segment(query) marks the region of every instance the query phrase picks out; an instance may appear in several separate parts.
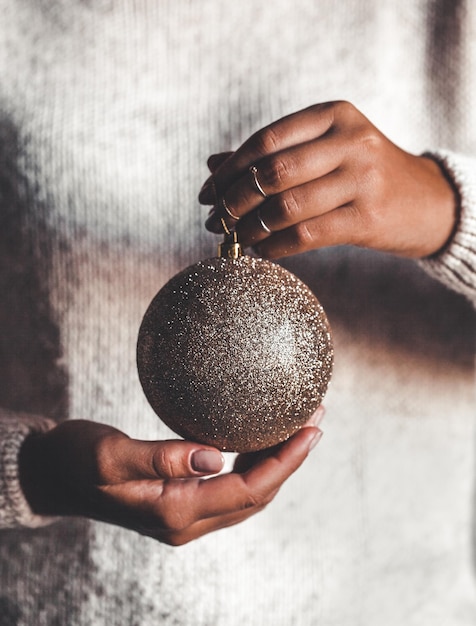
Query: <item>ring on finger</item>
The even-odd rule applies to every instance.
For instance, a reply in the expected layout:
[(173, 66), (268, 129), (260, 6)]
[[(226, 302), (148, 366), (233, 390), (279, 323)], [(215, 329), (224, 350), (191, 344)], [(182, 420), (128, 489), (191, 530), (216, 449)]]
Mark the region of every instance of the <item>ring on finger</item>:
[(263, 220), (262, 216), (261, 215), (261, 207), (259, 207), (256, 212), (256, 215), (259, 223), (261, 227), (267, 234), (271, 234), (272, 232), (271, 230)]
[(233, 213), (227, 205), (224, 197), (222, 197), (222, 204), (225, 211), (231, 218), (237, 221), (240, 219), (240, 218)]
[(252, 173), (254, 184), (257, 190), (264, 198), (268, 198), (268, 195), (264, 190), (259, 181), (258, 176), (258, 170), (256, 166), (252, 165), (248, 170)]

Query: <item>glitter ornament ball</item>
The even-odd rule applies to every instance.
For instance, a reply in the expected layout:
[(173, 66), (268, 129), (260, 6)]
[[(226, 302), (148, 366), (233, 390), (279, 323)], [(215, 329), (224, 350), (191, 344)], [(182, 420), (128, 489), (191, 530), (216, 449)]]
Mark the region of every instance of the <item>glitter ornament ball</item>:
[(137, 354), (139, 377), (145, 394), (154, 411), (173, 431), (186, 439), (212, 445), (224, 451), (249, 452), (270, 447), (288, 438), (304, 424), (320, 404), (329, 384), (333, 362), (333, 351), (330, 327), (323, 308), (308, 287), (295, 276), (280, 266), (265, 260), (244, 256), (236, 258), (212, 258), (192, 265), (172, 278), (156, 295), (146, 312), (139, 331)]

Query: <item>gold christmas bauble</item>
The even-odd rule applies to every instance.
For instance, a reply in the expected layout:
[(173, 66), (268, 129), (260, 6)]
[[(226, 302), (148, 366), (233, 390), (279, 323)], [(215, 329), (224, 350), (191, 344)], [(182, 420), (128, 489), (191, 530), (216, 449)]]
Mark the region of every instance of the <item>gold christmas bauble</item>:
[(171, 429), (184, 438), (211, 445), (225, 451), (248, 452), (270, 447), (288, 438), (304, 424), (320, 404), (329, 384), (333, 362), (333, 351), (330, 327), (323, 308), (308, 287), (295, 276), (280, 266), (268, 261), (247, 256), (237, 258), (217, 257), (192, 265), (172, 278), (156, 295), (146, 312), (139, 331), (137, 354), (139, 377), (147, 399), (156, 413)]

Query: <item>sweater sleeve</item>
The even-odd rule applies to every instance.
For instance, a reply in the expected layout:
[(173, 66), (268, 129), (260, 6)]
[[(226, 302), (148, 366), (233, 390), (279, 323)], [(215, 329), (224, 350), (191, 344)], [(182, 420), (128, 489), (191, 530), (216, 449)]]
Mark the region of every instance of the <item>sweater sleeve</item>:
[(54, 427), (55, 423), (48, 419), (36, 416), (20, 413), (15, 413), (0, 409), (0, 529), (24, 526), (32, 528), (43, 526), (52, 522), (55, 518), (45, 517), (34, 514), (23, 494), (20, 483), (18, 458), (20, 450), (24, 441), (30, 434), (44, 432)]
[(476, 306), (476, 159), (465, 156), (444, 151), (426, 154), (437, 161), (453, 183), (459, 198), (459, 219), (456, 230), (450, 242), (439, 254), (420, 261), (421, 266), (431, 275), (452, 289), (464, 295)]

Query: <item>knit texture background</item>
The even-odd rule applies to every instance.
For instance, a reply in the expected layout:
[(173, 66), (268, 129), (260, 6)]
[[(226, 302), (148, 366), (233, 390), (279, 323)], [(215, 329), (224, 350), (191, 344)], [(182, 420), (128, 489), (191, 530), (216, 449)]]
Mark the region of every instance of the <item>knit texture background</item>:
[[(0, 625), (5, 626), (266, 626), (472, 626), (476, 621), (474, 518), (475, 429), (474, 312), (468, 300), (475, 297), (474, 238), (476, 167), (469, 155), (476, 155), (476, 5), (461, 1), (331, 0), (257, 3), (208, 0), (0, 0), (0, 406), (10, 413), (0, 412)], [(135, 368), (135, 348), (140, 319), (156, 291), (175, 273), (199, 259), (215, 254), (216, 238), (204, 231), (206, 211), (197, 204), (197, 193), (208, 174), (205, 161), (211, 153), (233, 149), (264, 124), (309, 104), (337, 99), (349, 99), (393, 141), (416, 154), (439, 149), (461, 197), (461, 228), (443, 257), (422, 263), (436, 281), (416, 263), (346, 247), (317, 251), (283, 262), (311, 287), (326, 308), (335, 336), (336, 366), (328, 397), (324, 439), (264, 512), (245, 523), (175, 550), (111, 525), (67, 518), (41, 528), (18, 490), (17, 454), (27, 433), (50, 425), (45, 419), (85, 418), (111, 424), (133, 437), (153, 439), (171, 435), (146, 404)]]

